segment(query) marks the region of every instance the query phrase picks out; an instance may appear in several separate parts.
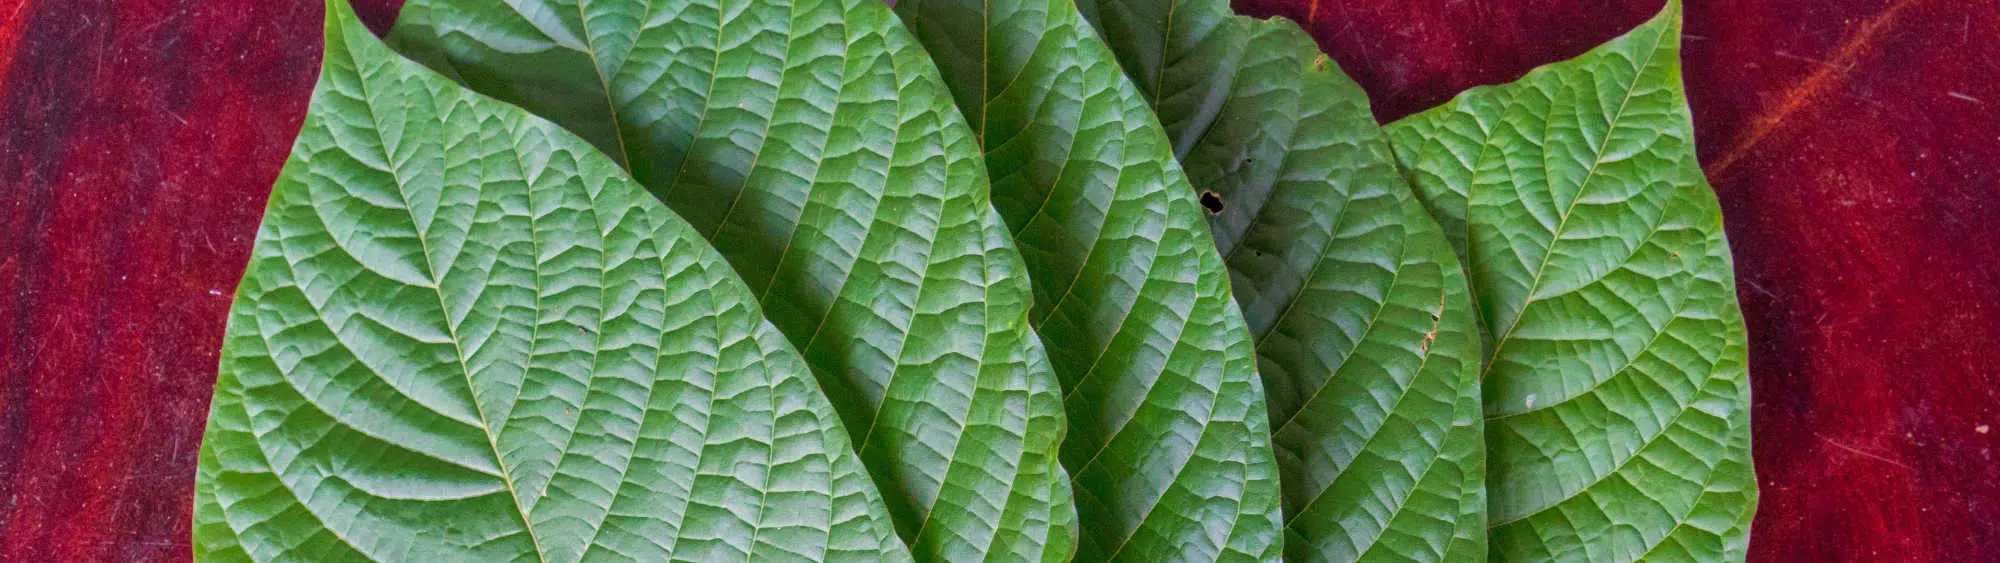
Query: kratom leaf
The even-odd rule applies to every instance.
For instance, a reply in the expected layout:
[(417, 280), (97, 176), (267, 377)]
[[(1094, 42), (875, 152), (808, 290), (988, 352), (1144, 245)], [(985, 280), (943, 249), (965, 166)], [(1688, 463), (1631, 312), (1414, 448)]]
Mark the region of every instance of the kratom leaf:
[(1031, 294), (1022, 264), (988, 198), (985, 170), (971, 136), (925, 54), (879, 0), (802, 1), (756, 0), (653, 2), (638, 0), (411, 0), (391, 35), (393, 44), (472, 87), (553, 119), (621, 159), (639, 181), (702, 232), (760, 296), (766, 315), (803, 353), (852, 434), (904, 537), (920, 559), (978, 560), (989, 555), (1063, 559), (1073, 550), (1074, 508), (1056, 453), (1065, 429), (1056, 379), (1027, 321)]
[(1036, 292), (1033, 319), (1061, 379), (1071, 426), (1061, 457), (1074, 478), (1082, 530), (1077, 560), (1163, 560), (1277, 559), (1281, 512), (1262, 389), (1257, 384), (1249, 334), (1229, 291), (1227, 272), (1207, 233), (1202, 211), (1151, 112), (1070, 0), (900, 0), (897, 9), (932, 54), (983, 145), (993, 178), (994, 201), (1023, 251)]
[(1483, 376), (1491, 552), (1494, 559), (1624, 561), (1650, 557), (1674, 560), (1742, 559), (1756, 494), (1750, 463), (1744, 332), (1718, 206), (1696, 161), (1690, 117), (1680, 82), (1678, 0), (1672, 0), (1656, 19), (1576, 59), (1538, 69), (1513, 84), (1471, 90), (1449, 103), (1388, 127), (1396, 150), (1424, 204), (1452, 236), (1468, 267), (1472, 292), (1489, 342)]
[(1270, 410), (1286, 510), (1285, 559), (1292, 561), (1418, 560), (1460, 562), (1485, 553), (1483, 448), (1477, 374), (1481, 350), (1461, 267), (1448, 242), (1411, 193), (1361, 90), (1292, 22), (1235, 16), (1224, 0), (1086, 0), (1080, 3), (1159, 116), (1193, 185), (1218, 209), (1208, 220), (1253, 335)]
[(343, 0), (329, 0), (324, 64), (303, 129), (273, 191), (255, 249), (234, 303), (199, 468), (193, 550), (203, 560), (575, 561), (581, 559), (805, 561), (908, 559), (878, 495), (801, 357), (761, 318), (752, 294), (699, 236), (581, 139), (514, 107), (474, 94), (392, 53), (357, 22)]

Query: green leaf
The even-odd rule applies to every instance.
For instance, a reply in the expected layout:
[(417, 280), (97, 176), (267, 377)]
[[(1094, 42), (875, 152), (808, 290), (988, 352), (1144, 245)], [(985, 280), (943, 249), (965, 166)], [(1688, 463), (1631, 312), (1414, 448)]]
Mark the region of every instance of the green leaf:
[(1742, 559), (1756, 494), (1750, 462), (1744, 331), (1718, 205), (1697, 164), (1679, 64), (1680, 4), (1672, 0), (1658, 17), (1576, 59), (1544, 67), (1511, 84), (1470, 90), (1448, 104), (1389, 126), (1395, 148), (1427, 208), (1447, 230), (1466, 262), (1474, 298), (1489, 342), (1484, 378), (1491, 555), (1500, 560), (1547, 559), (1622, 561), (1643, 558), (1710, 560)]
[(1065, 429), (1056, 379), (1027, 321), (1031, 294), (1020, 257), (988, 200), (986, 173), (971, 135), (922, 50), (878, 0), (803, 1), (755, 0), (652, 2), (641, 0), (411, 0), (392, 34), (392, 43), (470, 86), (557, 121), (623, 161), (637, 179), (708, 238), (758, 294), (768, 317), (802, 352), (855, 439), (861, 457), (881, 488), (900, 533), (920, 559), (979, 559), (991, 555), (1062, 559), (1072, 551), (1075, 513), (1056, 453)]
[(329, 0), (324, 65), (303, 130), (276, 184), (231, 316), (197, 480), (194, 552), (203, 560), (577, 560), (583, 558), (872, 561), (909, 558), (831, 406), (820, 393), (801, 357), (762, 318), (750, 292), (698, 235), (581, 139), (515, 108), (471, 93), (393, 54), (356, 21), (343, 0)]
[(1035, 288), (1034, 320), (1062, 381), (1071, 427), (1061, 457), (1075, 479), (1079, 518), (1085, 524), (1076, 559), (1178, 560), (1277, 559), (1281, 514), (1276, 469), (1248, 330), (1229, 292), (1227, 271), (1207, 232), (1203, 211), (1147, 106), (1070, 0), (902, 0), (896, 8), (934, 56), (985, 149), (988, 169), (993, 171), (994, 201), (1023, 251)]
[(1361, 90), (1292, 22), (1235, 16), (1223, 0), (1087, 0), (1081, 4), (1159, 116), (1192, 183), (1221, 208), (1209, 221), (1253, 335), (1270, 409), (1286, 511), (1285, 559), (1295, 561), (1417, 560), (1459, 562), (1485, 553), (1484, 457), (1477, 373), (1481, 350), (1461, 267), (1448, 242), (1411, 193)]

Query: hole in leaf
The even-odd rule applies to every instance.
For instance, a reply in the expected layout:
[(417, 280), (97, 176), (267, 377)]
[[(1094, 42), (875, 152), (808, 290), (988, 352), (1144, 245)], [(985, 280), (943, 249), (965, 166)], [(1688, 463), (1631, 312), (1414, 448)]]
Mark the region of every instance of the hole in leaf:
[(1200, 203), (1207, 211), (1211, 215), (1215, 215), (1220, 213), (1226, 208), (1220, 195), (1213, 191), (1205, 190), (1200, 193), (1199, 198)]

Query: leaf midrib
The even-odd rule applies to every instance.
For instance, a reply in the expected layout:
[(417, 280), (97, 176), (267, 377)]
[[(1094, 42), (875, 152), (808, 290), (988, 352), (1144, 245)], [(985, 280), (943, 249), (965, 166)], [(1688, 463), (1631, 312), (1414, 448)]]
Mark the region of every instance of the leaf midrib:
[[(1525, 316), (1526, 308), (1535, 301), (1535, 294), (1543, 284), (1545, 271), (1578, 204), (1585, 199), (1584, 195), (1592, 185), (1591, 181), (1603, 162), (1605, 152), (1614, 138), (1616, 129), (1622, 122), (1623, 114), (1638, 89), (1638, 84), (1645, 76), (1666, 37), (1674, 34), (1662, 29), (1644, 58), (1635, 68), (1633, 76), (1619, 105), (1610, 119), (1603, 139), (1593, 153), (1593, 161), (1552, 235), (1524, 297), (1521, 312), (1514, 315), (1507, 330), (1495, 342), (1487, 362), (1483, 362), (1479, 378), (1483, 382), (1495, 363), (1491, 360), (1498, 358)], [(1467, 230), (1471, 230), (1471, 190), (1476, 187), (1477, 177), (1475, 171), (1467, 192)], [(1468, 260), (1473, 259), (1470, 253), (1471, 237), (1467, 234)], [(1545, 162), (1543, 170), (1547, 182), (1550, 168)], [(1544, 118), (1545, 127), (1554, 120)], [(1548, 153), (1543, 150), (1545, 160)]]
[[(630, 157), (623, 138), (622, 122), (618, 115), (618, 109), (609, 84), (609, 79), (605, 75), (594, 44), (594, 40), (589, 28), (590, 24), (587, 6), (591, 0), (577, 0), (577, 7), (579, 15), (579, 26), (585, 48), (585, 54), (590, 58), (593, 74), (597, 77), (603, 92), (613, 136), (619, 148), (612, 156), (621, 169), (630, 170), (629, 161)], [(650, 15), (652, 0), (647, 0), (640, 13)], [(526, 14), (520, 14), (526, 20)]]
[[(368, 91), (368, 79), (362, 71), (361, 62), (350, 44), (342, 38), (342, 51), (355, 70), (356, 85), (365, 103), (359, 104), (366, 109), (383, 154), (383, 161), (396, 187), (404, 209), (410, 216), (420, 252), (424, 257), (431, 288), (438, 299), (439, 309), (453, 346), (456, 359), (466, 383), (468, 395), (473, 399), (472, 410), (478, 415), (497, 469), (521, 520), (523, 529), (528, 533), (538, 561), (547, 561), (546, 552), (516, 486), (515, 480), (498, 447), (492, 426), (480, 404), (477, 387), (472, 380), (472, 373), (466, 359), (462, 341), (456, 333), (457, 325), (453, 323), (430, 252), (426, 234), (422, 228), (416, 228), (415, 219), (388, 137), (383, 133), (384, 128), (374, 110), (373, 97)], [(327, 33), (346, 32), (345, 23), (339, 16), (328, 14), (329, 25), (340, 29), (328, 29)], [(482, 199), (485, 186), (483, 182), (478, 188)]]

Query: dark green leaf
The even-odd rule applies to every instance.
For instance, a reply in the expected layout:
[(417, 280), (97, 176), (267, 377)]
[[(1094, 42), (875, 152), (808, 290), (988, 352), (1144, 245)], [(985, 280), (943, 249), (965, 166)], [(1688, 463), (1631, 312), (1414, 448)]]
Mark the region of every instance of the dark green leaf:
[(1206, 229), (1202, 207), (1175, 161), (1163, 132), (1110, 53), (1068, 0), (901, 0), (897, 8), (935, 58), (986, 151), (996, 206), (1012, 227), (1035, 284), (1034, 320), (1063, 383), (1071, 428), (1061, 456), (1075, 479), (1082, 533), (1077, 559), (1149, 560), (1276, 559), (1281, 514), (1276, 471), (1249, 334), (1229, 292), (1228, 275)]
[(1209, 220), (1257, 345), (1285, 492), (1287, 560), (1299, 561), (1411, 560), (1444, 561), (1475, 559), (1485, 552), (1483, 458), (1477, 372), (1481, 349), (1461, 268), (1444, 236), (1411, 194), (1361, 91), (1289, 20), (1262, 21), (1232, 14), (1223, 0), (1087, 0), (1081, 4), (1160, 117), (1195, 188), (1210, 194), (1222, 209)]
[(199, 469), (194, 549), (201, 560), (577, 560), (583, 558), (871, 561), (908, 558), (832, 407), (820, 393), (802, 359), (761, 317), (750, 292), (699, 236), (581, 139), (508, 105), (473, 94), (391, 53), (356, 21), (343, 0), (330, 0), (324, 65), (303, 130), (275, 188), (232, 314)]
[(534, 2), (411, 0), (391, 36), (398, 48), (482, 91), (551, 118), (622, 160), (638, 180), (709, 238), (758, 294), (771, 321), (800, 349), (846, 422), (898, 525), (920, 559), (974, 559), (995, 555), (1060, 559), (1071, 553), (1075, 510), (1056, 454), (1065, 430), (1056, 381), (1027, 322), (1031, 293), (1018, 255), (987, 198), (986, 174), (973, 139), (924, 53), (877, 0), (806, 1), (756, 0), (661, 2), (638, 0), (546, 0)]
[(1490, 341), (1484, 376), (1491, 555), (1500, 560), (1741, 560), (1756, 494), (1750, 463), (1744, 332), (1718, 206), (1696, 161), (1691, 122), (1679, 77), (1680, 4), (1672, 0), (1657, 18), (1577, 59), (1538, 69), (1513, 84), (1475, 89), (1442, 106), (1390, 126), (1396, 150), (1430, 212), (1443, 224), (1467, 263), (1473, 295)]

